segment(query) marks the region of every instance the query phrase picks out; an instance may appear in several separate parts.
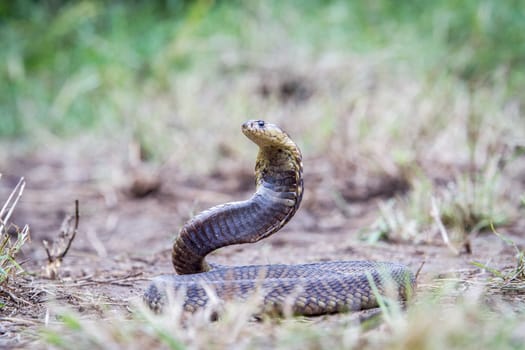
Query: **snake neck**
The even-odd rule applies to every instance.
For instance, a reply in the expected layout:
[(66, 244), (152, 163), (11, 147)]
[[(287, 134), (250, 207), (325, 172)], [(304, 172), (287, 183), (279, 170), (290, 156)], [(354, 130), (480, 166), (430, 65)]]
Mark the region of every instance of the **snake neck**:
[(303, 168), (301, 151), (292, 141), (290, 145), (276, 147), (272, 146), (260, 147), (256, 162), (255, 170), (256, 184), (256, 192), (254, 196), (260, 196), (264, 198), (266, 205), (271, 206), (285, 204), (289, 206), (285, 220), (274, 231), (264, 233), (265, 237), (269, 235), (284, 226), (295, 213), (299, 207), (302, 199), (303, 189)]
[(284, 226), (292, 217), (299, 207), (302, 197), (303, 190), (302, 167), (302, 159), (300, 151), (292, 141), (291, 145), (267, 146), (260, 146), (255, 168), (256, 186), (256, 191), (250, 199), (245, 201), (228, 203), (211, 208), (197, 215), (184, 225), (174, 243), (172, 253), (172, 262), (177, 274), (189, 274), (209, 271), (210, 267), (205, 260), (205, 256), (214, 250), (228, 245), (255, 242), (274, 233)]

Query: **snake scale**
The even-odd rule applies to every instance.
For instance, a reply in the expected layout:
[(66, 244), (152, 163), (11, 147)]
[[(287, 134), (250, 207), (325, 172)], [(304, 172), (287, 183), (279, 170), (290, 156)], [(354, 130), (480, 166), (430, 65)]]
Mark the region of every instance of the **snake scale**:
[(393, 290), (400, 300), (406, 300), (415, 288), (415, 278), (406, 266), (397, 263), (364, 261), (338, 261), (291, 265), (280, 264), (227, 267), (206, 263), (205, 256), (218, 248), (233, 244), (256, 242), (276, 232), (288, 222), (299, 208), (303, 193), (302, 156), (298, 147), (280, 127), (261, 120), (250, 120), (241, 125), (243, 133), (259, 147), (255, 169), (256, 191), (250, 199), (216, 206), (193, 217), (181, 229), (172, 249), (172, 261), (177, 274), (159, 276), (155, 278), (144, 294), (145, 303), (155, 311), (161, 311), (169, 301), (168, 295), (180, 295), (184, 300), (184, 310), (194, 311), (209, 305), (213, 294), (222, 302), (230, 300), (243, 300), (260, 296), (261, 312), (273, 312), (282, 313), (285, 309), (299, 315), (316, 315), (378, 307), (374, 286), (381, 295)]

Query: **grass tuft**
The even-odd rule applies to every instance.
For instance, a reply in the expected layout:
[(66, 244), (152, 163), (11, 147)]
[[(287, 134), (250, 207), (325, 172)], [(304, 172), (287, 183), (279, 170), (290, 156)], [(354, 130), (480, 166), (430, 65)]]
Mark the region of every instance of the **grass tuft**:
[(431, 240), (439, 232), (443, 233), (439, 225), (443, 225), (452, 240), (460, 244), (465, 243), (471, 235), (490, 229), (491, 225), (501, 225), (509, 221), (515, 212), (509, 205), (508, 194), (501, 181), (501, 169), (497, 168), (497, 159), (480, 172), (473, 173), (460, 173), (453, 180), (443, 184), (433, 182), (427, 178), (417, 178), (412, 181), (412, 189), (406, 197), (399, 197), (379, 204), (379, 217), (366, 231), (370, 241), (375, 241), (379, 239), (389, 240), (420, 241)]
[(474, 265), (489, 272), (498, 279), (495, 282), (499, 288), (507, 291), (514, 289), (517, 291), (525, 292), (525, 252), (519, 248), (517, 244), (511, 239), (503, 235), (496, 230), (493, 223), (490, 224), (492, 232), (504, 242), (515, 250), (516, 263), (515, 268), (505, 271), (488, 266), (488, 265), (477, 262), (473, 262)]
[[(29, 239), (29, 227), (26, 225), (21, 229), (15, 225), (10, 223), (10, 219), (20, 197), (22, 196), (25, 185), (25, 181), (22, 177), (18, 183), (0, 209), (0, 287), (8, 282), (9, 278), (23, 272), (23, 269), (16, 260), (16, 256), (22, 247)], [(11, 238), (13, 230), (16, 237), (13, 241), (12, 236)]]

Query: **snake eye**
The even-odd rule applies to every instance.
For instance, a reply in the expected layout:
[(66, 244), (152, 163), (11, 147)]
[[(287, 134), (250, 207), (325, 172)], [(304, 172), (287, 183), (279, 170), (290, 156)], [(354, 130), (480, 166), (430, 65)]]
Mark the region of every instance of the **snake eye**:
[(262, 127), (260, 128), (264, 127), (265, 123), (263, 120), (258, 120), (257, 122), (259, 127)]

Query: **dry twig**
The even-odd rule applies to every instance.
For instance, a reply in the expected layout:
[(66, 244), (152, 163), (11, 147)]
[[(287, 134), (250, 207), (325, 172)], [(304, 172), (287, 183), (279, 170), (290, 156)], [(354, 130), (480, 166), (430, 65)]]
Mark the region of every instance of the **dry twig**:
[[(59, 242), (53, 242), (53, 246), (52, 248), (46, 240), (42, 241), (47, 255), (48, 261), (47, 265), (45, 269), (47, 278), (56, 279), (58, 274), (58, 270), (63, 260), (68, 252), (77, 233), (79, 222), (79, 201), (75, 199), (75, 214), (65, 218), (61, 226), (59, 237)], [(74, 218), (74, 224), (72, 224)]]
[(424, 264), (425, 266), (426, 260), (423, 260), (417, 270), (415, 276), (416, 281), (418, 280), (420, 273), (423, 268)]
[(8, 289), (1, 286), (0, 287), (0, 292), (5, 294), (9, 296), (13, 301), (19, 304), (33, 305), (34, 304), (22, 298), (17, 296), (9, 290)]

